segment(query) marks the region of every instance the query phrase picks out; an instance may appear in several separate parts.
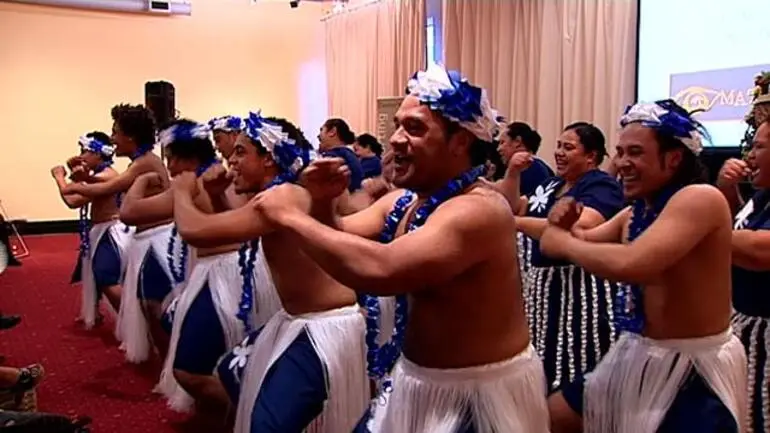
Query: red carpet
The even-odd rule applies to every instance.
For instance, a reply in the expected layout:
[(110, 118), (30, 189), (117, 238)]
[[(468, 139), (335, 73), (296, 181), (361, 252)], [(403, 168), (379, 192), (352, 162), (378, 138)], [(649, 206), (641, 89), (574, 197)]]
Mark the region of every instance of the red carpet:
[(40, 411), (91, 416), (94, 420), (92, 431), (96, 433), (156, 433), (193, 432), (187, 417), (167, 410), (163, 401), (151, 393), (160, 372), (160, 360), (139, 366), (126, 364), (113, 336), (114, 322), (111, 317), (100, 327), (88, 332), (81, 329), (74, 321), (79, 311), (80, 288), (68, 284), (76, 257), (78, 242), (76, 235), (25, 237), (32, 255), (23, 259), (23, 267), (9, 267), (0, 277), (0, 311), (7, 314), (20, 314), (24, 321), (14, 329), (0, 332), (0, 352), (7, 357), (6, 366), (22, 366), (37, 362), (43, 364), (47, 374), (38, 389), (38, 403)]

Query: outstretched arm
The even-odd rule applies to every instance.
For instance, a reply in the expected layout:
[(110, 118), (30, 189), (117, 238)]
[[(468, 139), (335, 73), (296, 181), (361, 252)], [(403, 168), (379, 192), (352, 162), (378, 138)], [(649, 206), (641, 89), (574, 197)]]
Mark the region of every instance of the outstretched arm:
[[(569, 233), (553, 226), (548, 226), (541, 239), (541, 247), (547, 255), (561, 256), (593, 273), (612, 280), (639, 284), (643, 284), (656, 278), (673, 264), (678, 262), (721, 224), (730, 222), (729, 209), (724, 197), (715, 188), (707, 186), (691, 186), (682, 190), (671, 199), (656, 221), (635, 240), (629, 244), (595, 243), (577, 239)], [(692, 215), (699, 215), (698, 221), (693, 222)]]
[(176, 187), (173, 189), (173, 199), (174, 219), (181, 237), (192, 246), (202, 248), (208, 248), (252, 240), (271, 232), (272, 228), (265, 220), (261, 214), (251, 206), (243, 206), (233, 210), (214, 214), (206, 214), (200, 211), (196, 206), (193, 199), (193, 190)]
[(742, 230), (734, 230), (732, 238), (732, 252), (733, 264), (746, 269), (756, 271), (766, 271), (770, 270), (770, 232), (766, 231)]
[(496, 244), (507, 230), (513, 236), (514, 226), (507, 203), (500, 199), (471, 194), (467, 194), (450, 200), (436, 211), (423, 227), (400, 237), (386, 245), (334, 229), (298, 212), (288, 213), (278, 224), (297, 235), (303, 244), (303, 249), (331, 276), (351, 288), (382, 296), (387, 296), (418, 291), (425, 288), (441, 286), (498, 251), (487, 247)]

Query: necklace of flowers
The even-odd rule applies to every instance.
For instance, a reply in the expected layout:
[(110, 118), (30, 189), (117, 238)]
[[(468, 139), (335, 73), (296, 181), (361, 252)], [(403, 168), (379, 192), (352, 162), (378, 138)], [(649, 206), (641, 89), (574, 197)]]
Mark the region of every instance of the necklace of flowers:
[[(180, 238), (180, 256), (179, 271), (177, 271), (177, 267), (175, 263), (176, 254), (175, 253), (175, 244), (178, 237), (178, 229), (175, 223), (172, 229), (172, 232), (168, 242), (167, 251), (167, 259), (170, 271), (172, 275), (173, 279), (176, 284), (180, 284), (185, 280), (186, 274), (186, 269), (189, 253), (189, 247), (187, 243)], [(215, 158), (199, 165), (196, 169), (196, 176), (199, 177), (211, 166), (218, 162)]]
[[(619, 284), (614, 300), (615, 325), (618, 331), (624, 331), (638, 334), (642, 334), (645, 324), (644, 300), (642, 286), (637, 284)], [(649, 207), (643, 198), (633, 201), (631, 221), (629, 225), (628, 242), (633, 242), (649, 227), (654, 223), (672, 196), (681, 189), (684, 185), (677, 185), (663, 189), (655, 198)]]
[[(380, 317), (381, 313), (378, 296), (363, 295), (363, 300), (366, 311), (366, 324), (367, 366), (369, 377), (378, 382), (382, 392), (388, 393), (392, 392), (392, 382), (389, 374), (400, 355), (405, 336), (408, 308), (406, 295), (399, 295), (395, 297), (395, 325), (391, 339), (380, 346), (376, 343), (380, 330)], [(415, 230), (425, 224), (428, 218), (440, 205), (460, 193), (474, 183), (483, 175), (485, 170), (485, 166), (477, 166), (458, 176), (433, 195), (414, 212), (414, 216), (407, 226), (407, 233)], [(415, 195), (412, 191), (406, 191), (396, 202), (391, 212), (386, 216), (384, 228), (380, 235), (380, 242), (389, 243), (395, 239), (398, 226), (407, 213), (407, 209), (414, 199)]]
[[(242, 278), (242, 289), (241, 298), (239, 304), (239, 309), (236, 316), (243, 324), (246, 334), (252, 331), (251, 317), (251, 313), (254, 308), (254, 267), (259, 249), (259, 239), (255, 239), (242, 244), (239, 250), (239, 261), (240, 271)], [(264, 188), (266, 190), (289, 181), (288, 177), (278, 175)]]
[[(85, 257), (90, 249), (90, 243), (89, 234), (91, 225), (89, 219), (90, 203), (87, 203), (79, 208), (79, 229), (80, 243), (79, 248), (81, 257)], [(103, 171), (108, 167), (112, 165), (112, 161), (106, 161), (99, 164), (93, 171), (93, 176)]]

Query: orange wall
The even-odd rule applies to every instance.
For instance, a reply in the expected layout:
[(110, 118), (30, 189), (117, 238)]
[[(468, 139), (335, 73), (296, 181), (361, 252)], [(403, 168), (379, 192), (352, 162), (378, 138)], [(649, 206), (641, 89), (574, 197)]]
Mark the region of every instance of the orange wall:
[[(35, 220), (71, 219), (78, 216), (61, 203), (49, 169), (77, 151), (77, 137), (88, 130), (99, 129), (109, 132), (111, 125), (109, 109), (118, 102), (143, 103), (144, 82), (161, 79), (172, 82), (176, 88), (176, 105), (182, 116), (205, 122), (215, 115), (244, 113), (250, 109), (261, 107), (266, 114), (286, 117), (304, 127), (309, 137), (314, 137), (326, 111), (325, 93), (316, 89), (326, 84), (323, 75), (323, 29), (320, 19), (329, 6), (307, 2), (292, 10), (287, 3), (267, 2), (253, 7), (248, 0), (193, 0), (193, 15), (168, 17), (111, 13), (0, 3), (0, 199), (12, 218)], [(116, 165), (124, 169), (125, 161)]]

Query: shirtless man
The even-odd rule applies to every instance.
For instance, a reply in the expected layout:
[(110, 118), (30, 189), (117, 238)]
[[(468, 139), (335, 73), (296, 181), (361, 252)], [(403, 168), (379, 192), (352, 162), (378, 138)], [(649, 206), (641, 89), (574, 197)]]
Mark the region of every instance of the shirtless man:
[[(149, 358), (150, 351), (149, 329), (145, 317), (156, 317), (162, 310), (161, 304), (173, 287), (173, 282), (166, 258), (168, 245), (172, 232), (171, 219), (138, 225), (127, 252), (127, 259), (121, 306), (119, 316), (117, 336), (123, 342), (127, 360), (131, 362), (141, 362)], [(113, 107), (111, 114), (114, 121), (111, 140), (115, 146), (116, 155), (130, 158), (132, 162), (126, 170), (108, 181), (97, 183), (71, 183), (61, 191), (65, 194), (78, 194), (91, 198), (120, 194), (127, 191), (142, 173), (156, 172), (161, 182), (146, 191), (146, 195), (153, 195), (161, 192), (169, 187), (169, 178), (162, 160), (152, 152), (155, 141), (155, 122), (150, 111), (143, 106), (122, 104)], [(159, 320), (152, 322), (153, 329), (159, 328)], [(125, 221), (129, 226), (131, 221)]]
[[(116, 194), (110, 194), (90, 199), (84, 195), (61, 193), (67, 188), (66, 169), (62, 166), (55, 166), (51, 171), (64, 202), (69, 208), (80, 210), (80, 231), (81, 240), (78, 266), (73, 277), (73, 282), (82, 281), (82, 303), (79, 318), (88, 330), (97, 322), (99, 297), (103, 294), (116, 313), (120, 307), (123, 254), (128, 240), (124, 225), (117, 225), (118, 208)], [(111, 167), (115, 148), (110, 143), (109, 136), (102, 132), (94, 131), (79, 138), (80, 154), (68, 161), (73, 179), (92, 183), (105, 182), (115, 178), (119, 174)]]
[[(228, 174), (221, 165), (215, 172), (211, 172), (204, 178), (208, 193), (214, 210), (219, 212), (240, 207), (246, 204), (249, 198), (249, 194), (236, 194), (232, 182), (232, 174)], [(208, 124), (213, 136), (215, 146), (225, 161), (229, 161), (235, 149), (235, 143), (237, 138), (243, 130), (244, 122), (240, 117), (232, 116), (223, 116), (209, 120)]]
[[(545, 398), (545, 379), (541, 363), (530, 343), (522, 298), (516, 254), (515, 226), (507, 200), (493, 189), (479, 187), (486, 155), (485, 142), (491, 141), (496, 126), (495, 115), (483, 90), (471, 85), (457, 74), (432, 65), (409, 80), (408, 93), (395, 116), (396, 130), (390, 140), (395, 159), (393, 183), (400, 189), (386, 195), (366, 210), (341, 219), (329, 211), (323, 221), (335, 226), (323, 225), (283, 200), (278, 190), (257, 198), (257, 205), (274, 225), (300, 238), (303, 250), (334, 278), (360, 292), (378, 296), (397, 296), (396, 326), (392, 341), (380, 348), (375, 341), (379, 311), (372, 297), (367, 296), (367, 341), (370, 376), (380, 381), (384, 392), (374, 400), (369, 414), (359, 424), (355, 431), (435, 433), (477, 431), (545, 433), (550, 428)], [(332, 210), (333, 187), (314, 187), (311, 182), (308, 187), (315, 199), (314, 208)], [(406, 326), (407, 296), (409, 316)], [(398, 356), (403, 342), (403, 356)]]
[[(726, 201), (717, 189), (703, 184), (698, 159), (705, 131), (686, 111), (670, 100), (631, 106), (621, 118), (621, 130), (615, 161), (623, 181), (625, 196), (633, 201), (631, 206), (600, 226), (586, 230), (573, 229), (582, 207), (572, 199), (564, 199), (551, 210), (547, 227), (541, 239), (541, 248), (547, 255), (570, 260), (591, 272), (613, 280), (625, 282), (615, 299), (615, 318), (620, 337), (586, 380), (585, 389), (568, 394), (554, 394), (549, 401), (555, 433), (581, 431), (601, 433), (726, 432), (743, 432), (746, 413), (746, 358), (740, 342), (730, 331), (731, 296), (731, 215)], [(583, 411), (583, 421), (577, 414)]]
[[(353, 291), (332, 279), (304, 254), (290, 234), (275, 230), (252, 205), (223, 213), (207, 215), (197, 208), (192, 199), (199, 186), (188, 174), (174, 184), (174, 213), (181, 235), (192, 245), (202, 248), (260, 239), (283, 307), (261, 330), (253, 333), (220, 362), (218, 370), (220, 378), (237, 406), (235, 433), (266, 432), (299, 432), (310, 426), (314, 431), (332, 433), (350, 431), (366, 406), (369, 392), (365, 371), (363, 336), (365, 325)], [(282, 199), (308, 209), (309, 203), (303, 189), (292, 184), (311, 159), (312, 149), (300, 131), (287, 120), (265, 118), (253, 113), (246, 121), (246, 128), (239, 137), (230, 163), (237, 193), (257, 192), (280, 184)]]
[[(201, 409), (226, 410), (228, 403), (227, 396), (219, 392), (221, 388), (213, 373), (219, 358), (243, 340), (247, 332), (264, 324), (280, 308), (272, 282), (261, 255), (252, 253), (246, 244), (239, 253), (240, 244), (234, 243), (211, 248), (196, 249), (196, 259), (184, 290), (174, 301), (169, 309), (172, 316), (171, 340), (158, 390), (168, 398), (170, 408), (187, 412), (195, 399)], [(188, 120), (178, 120), (168, 125), (159, 135), (159, 141), (166, 153), (169, 172), (174, 179), (184, 172), (195, 173), (198, 184), (202, 184), (204, 174), (222, 166), (217, 162), (208, 127)], [(143, 183), (146, 177), (154, 177), (147, 182), (158, 182), (157, 173), (147, 173), (139, 177), (127, 195), (122, 214), (138, 224), (173, 217), (173, 195), (171, 189), (146, 199), (139, 193), (136, 198), (132, 196), (134, 188)], [(194, 197), (194, 203), (199, 210), (207, 214), (214, 213), (209, 195), (204, 191)], [(258, 317), (253, 306), (243, 301), (255, 299), (254, 303), (260, 307)]]

